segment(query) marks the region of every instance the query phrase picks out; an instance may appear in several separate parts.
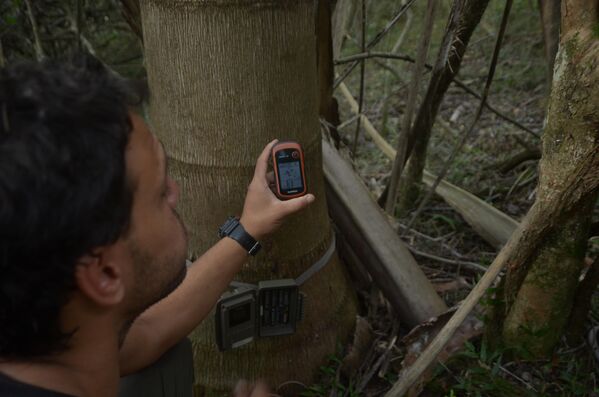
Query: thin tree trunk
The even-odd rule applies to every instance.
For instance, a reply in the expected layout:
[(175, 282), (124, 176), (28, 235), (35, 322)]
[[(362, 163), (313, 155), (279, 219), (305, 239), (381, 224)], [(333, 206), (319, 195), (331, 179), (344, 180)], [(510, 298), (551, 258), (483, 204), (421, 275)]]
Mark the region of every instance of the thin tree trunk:
[(394, 216), (398, 190), (399, 180), (403, 170), (407, 156), (407, 151), (408, 141), (412, 124), (412, 119), (417, 99), (420, 80), (425, 68), (426, 59), (432, 34), (436, 9), (438, 4), (437, 0), (428, 0), (426, 15), (421, 38), (409, 88), (406, 108), (403, 115), (402, 124), (398, 139), (396, 153), (396, 157), (393, 164), (391, 176), (388, 184), (389, 188), (388, 196), (385, 205), (385, 210), (392, 216)]
[(591, 307), (591, 300), (599, 284), (599, 260), (596, 259), (590, 266), (584, 278), (580, 283), (577, 289), (572, 311), (568, 322), (570, 326), (567, 332), (567, 336), (570, 343), (577, 346), (581, 341), (584, 335), (587, 325), (587, 316)]
[(528, 254), (510, 261), (502, 295), (502, 303), (495, 309), (495, 324), (500, 326), (503, 340), (508, 346), (525, 347), (534, 354), (541, 356), (550, 353), (562, 334), (570, 315), (586, 248), (590, 223), (590, 214), (599, 190), (599, 117), (596, 111), (596, 104), (599, 97), (599, 45), (593, 32), (597, 22), (598, 3), (585, 0), (565, 0), (562, 5), (562, 31), (548, 111), (547, 123), (543, 137), (543, 154), (540, 164), (540, 175), (536, 202), (530, 212), (535, 214), (527, 228), (532, 232), (544, 231), (542, 237), (523, 240), (517, 250)]
[(37, 60), (39, 61), (43, 60), (46, 56), (44, 52), (39, 34), (37, 22), (34, 13), (33, 4), (32, 6), (31, 0), (25, 0), (26, 8), (27, 8), (27, 12), (31, 26), (34, 40), (34, 47), (36, 55)]
[(333, 15), (332, 25), (333, 47), (333, 55), (335, 59), (340, 57), (342, 47), (349, 29), (355, 17), (357, 0), (338, 0), (336, 3)]
[[(171, 173), (180, 184), (182, 191), (180, 210), (189, 230), (191, 255), (198, 256), (217, 241), (216, 230), (230, 214), (239, 214), (256, 159), (265, 144), (274, 138), (294, 139), (304, 145), (308, 188), (318, 199), (308, 210), (290, 219), (275, 236), (263, 242), (263, 252), (248, 262), (237, 278), (243, 282), (297, 277), (325, 252), (330, 241), (331, 229), (327, 212), (322, 170), (321, 140), (318, 121), (318, 88), (314, 6), (311, 0), (273, 2), (240, 0), (204, 1), (170, 1), (142, 0), (142, 17), (148, 78), (152, 96), (150, 113), (153, 127), (167, 148)], [(347, 338), (355, 318), (355, 296), (335, 255), (333, 261), (301, 287), (307, 298), (306, 315), (295, 335), (261, 339), (245, 347), (222, 353), (216, 349), (213, 318), (209, 317), (192, 335), (195, 356), (196, 382), (208, 389), (229, 390), (238, 378), (265, 378), (274, 386), (288, 380), (310, 383), (329, 354), (335, 351), (336, 342)]]
[(319, 115), (327, 122), (327, 128), (336, 144), (339, 144), (340, 138), (337, 129), (339, 123), (338, 104), (333, 95), (334, 73), (333, 53), (331, 19), (332, 17), (332, 6), (330, 0), (319, 0), (318, 3), (316, 25), (317, 46), (319, 93)]
[(555, 58), (558, 50), (559, 42), (560, 14), (560, 8), (561, 0), (538, 0), (539, 5), (545, 52), (545, 56), (547, 64), (548, 81), (551, 86)]
[(404, 213), (413, 207), (420, 194), (423, 171), (426, 163), (426, 157), (433, 126), (441, 103), (446, 92), (454, 77), (458, 74), (465, 51), (474, 30), (478, 24), (490, 0), (466, 0), (462, 8), (461, 15), (457, 26), (452, 28), (451, 17), (445, 35), (444, 42), (448, 37), (452, 38), (449, 54), (445, 53), (443, 45), (438, 56), (426, 94), (418, 113), (409, 137), (407, 151), (408, 161), (399, 185), (398, 211)]

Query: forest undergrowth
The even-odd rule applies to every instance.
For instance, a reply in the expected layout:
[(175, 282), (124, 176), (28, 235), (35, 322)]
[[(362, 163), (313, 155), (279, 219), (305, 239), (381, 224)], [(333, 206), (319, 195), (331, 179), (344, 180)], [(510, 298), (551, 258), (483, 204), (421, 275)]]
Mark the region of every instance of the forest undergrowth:
[[(474, 336), (461, 350), (444, 363), (434, 367), (421, 396), (599, 396), (599, 366), (587, 341), (568, 342), (564, 339), (549, 360), (512, 360), (510, 351), (500, 348), (490, 349), (480, 336)], [(541, 148), (541, 139), (485, 110), (476, 126), (475, 132), (455, 159), (446, 177), (448, 181), (474, 194), (519, 222), (534, 202), (538, 177), (538, 158), (532, 158), (519, 163), (511, 162), (517, 154)], [(405, 227), (413, 213), (398, 217), (398, 233), (412, 249), (415, 257), (449, 307), (459, 304), (480, 278), (481, 272), (462, 264), (466, 262), (487, 266), (492, 262), (498, 251), (486, 242), (441, 198), (434, 195), (408, 231)], [(488, 102), (502, 112), (540, 135), (542, 131), (549, 89), (547, 78), (538, 6), (536, 2), (521, 0), (514, 3)], [(340, 346), (339, 356), (331, 358), (330, 365), (322, 368), (322, 382), (306, 391), (305, 395), (384, 395), (395, 380), (409, 348), (401, 324), (377, 289), (359, 291), (363, 316), (369, 324), (374, 342), (358, 374), (343, 383), (344, 351)], [(366, 62), (363, 112), (388, 142), (395, 146), (406, 102), (411, 65), (399, 60), (371, 60)], [(442, 102), (429, 147), (427, 169), (437, 174), (473, 118), (480, 101), (452, 83)], [(491, 1), (470, 42), (458, 78), (478, 93), (482, 91), (502, 11), (502, 2)], [(390, 176), (392, 164), (361, 129), (354, 166), (376, 200), (382, 194)], [(425, 2), (417, 2), (398, 54), (415, 56), (426, 7)], [(392, 2), (367, 2), (367, 40), (383, 28), (397, 6)], [(433, 65), (449, 12), (449, 2), (441, 2), (426, 62)], [(360, 23), (358, 11), (340, 56), (359, 53)], [(400, 36), (408, 18), (404, 18), (377, 47), (376, 51), (389, 52)], [(599, 295), (595, 292), (587, 329), (599, 325)], [(358, 96), (360, 76), (358, 67), (345, 81), (354, 97)], [(354, 122), (345, 125), (340, 131), (342, 139), (350, 147), (357, 126)], [(352, 117), (347, 102), (337, 93), (342, 123)], [(589, 252), (595, 256), (599, 250), (599, 240), (591, 240)], [(428, 73), (422, 80), (419, 99), (421, 101), (428, 80)], [(492, 299), (488, 299), (480, 306), (493, 305)], [(394, 328), (400, 330), (393, 339)], [(343, 64), (335, 72), (343, 70)]]

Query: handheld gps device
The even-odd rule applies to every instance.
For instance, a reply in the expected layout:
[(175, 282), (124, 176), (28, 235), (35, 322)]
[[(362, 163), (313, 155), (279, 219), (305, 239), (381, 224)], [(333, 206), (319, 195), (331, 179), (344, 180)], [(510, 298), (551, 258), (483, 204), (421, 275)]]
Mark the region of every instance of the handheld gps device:
[(272, 159), (275, 176), (276, 190), (276, 195), (283, 200), (298, 197), (305, 195), (307, 191), (304, 167), (304, 158), (303, 151), (299, 143), (292, 141), (283, 141), (274, 145), (272, 149)]

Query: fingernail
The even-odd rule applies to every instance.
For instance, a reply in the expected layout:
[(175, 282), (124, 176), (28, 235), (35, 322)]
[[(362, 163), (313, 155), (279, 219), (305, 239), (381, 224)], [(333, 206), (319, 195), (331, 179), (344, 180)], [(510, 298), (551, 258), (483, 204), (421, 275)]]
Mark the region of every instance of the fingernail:
[(315, 196), (310, 194), (307, 195), (305, 200), (309, 203), (311, 203), (315, 200)]

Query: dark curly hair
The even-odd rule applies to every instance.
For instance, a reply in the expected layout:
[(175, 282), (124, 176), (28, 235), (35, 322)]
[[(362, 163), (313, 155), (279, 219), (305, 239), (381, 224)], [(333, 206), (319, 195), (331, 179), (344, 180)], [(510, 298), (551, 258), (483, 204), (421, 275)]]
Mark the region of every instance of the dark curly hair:
[(21, 62), (0, 70), (0, 359), (23, 359), (40, 358), (67, 348), (69, 339), (75, 330), (60, 330), (59, 314), (75, 288), (74, 271), (78, 258), (99, 246), (113, 243), (127, 231), (130, 220), (133, 192), (125, 172), (125, 151), (132, 127), (128, 111), (138, 98), (127, 84), (90, 56), (69, 62), (46, 61), (41, 63)]

